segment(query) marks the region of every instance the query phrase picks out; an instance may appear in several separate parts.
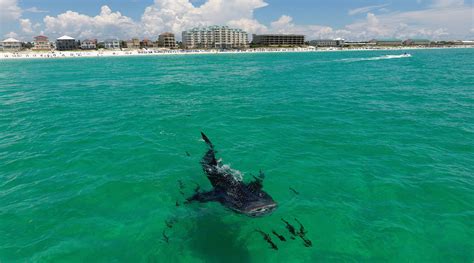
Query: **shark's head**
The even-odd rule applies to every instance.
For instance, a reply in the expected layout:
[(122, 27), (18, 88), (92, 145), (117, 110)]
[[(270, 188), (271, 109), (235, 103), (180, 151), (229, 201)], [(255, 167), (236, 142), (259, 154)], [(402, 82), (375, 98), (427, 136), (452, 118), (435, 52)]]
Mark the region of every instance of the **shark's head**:
[(251, 198), (247, 198), (243, 201), (243, 205), (237, 209), (241, 213), (251, 217), (259, 217), (267, 215), (273, 212), (277, 207), (277, 203), (272, 199), (270, 195), (269, 195), (263, 191), (259, 191)]

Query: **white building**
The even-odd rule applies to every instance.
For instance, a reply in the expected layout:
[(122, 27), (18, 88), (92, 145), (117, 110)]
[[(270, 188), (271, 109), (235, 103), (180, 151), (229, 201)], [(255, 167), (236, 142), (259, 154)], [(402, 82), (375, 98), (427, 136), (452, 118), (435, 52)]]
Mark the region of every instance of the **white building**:
[(104, 41), (104, 48), (107, 49), (119, 49), (120, 47), (120, 43), (118, 39), (108, 39)]
[(230, 28), (226, 26), (210, 26), (212, 27), (198, 28), (194, 28), (190, 30), (182, 32), (182, 36), (183, 46), (186, 48), (218, 48), (222, 49), (235, 48), (245, 48), (249, 46), (248, 41), (248, 34), (244, 31), (240, 29), (236, 29)]
[(19, 40), (12, 38), (8, 38), (1, 42), (1, 50), (6, 51), (19, 51), (21, 48), (21, 43)]

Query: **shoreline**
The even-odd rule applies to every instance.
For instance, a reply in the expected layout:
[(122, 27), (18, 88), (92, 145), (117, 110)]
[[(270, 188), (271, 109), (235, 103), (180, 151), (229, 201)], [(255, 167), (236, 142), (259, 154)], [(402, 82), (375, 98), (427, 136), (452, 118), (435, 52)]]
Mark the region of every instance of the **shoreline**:
[(396, 51), (419, 50), (444, 49), (453, 49), (474, 48), (474, 46), (460, 46), (458, 47), (450, 46), (448, 47), (393, 47), (371, 48), (324, 48), (320, 49), (312, 48), (261, 48), (242, 50), (127, 50), (94, 50), (88, 51), (84, 50), (70, 51), (32, 51), (10, 52), (0, 52), (0, 61), (5, 60), (32, 59), (56, 59), (79, 58), (106, 57), (148, 56), (158, 56), (181, 55), (199, 55), (222, 54), (238, 54), (271, 53), (291, 53), (314, 52), (336, 52), (359, 51)]

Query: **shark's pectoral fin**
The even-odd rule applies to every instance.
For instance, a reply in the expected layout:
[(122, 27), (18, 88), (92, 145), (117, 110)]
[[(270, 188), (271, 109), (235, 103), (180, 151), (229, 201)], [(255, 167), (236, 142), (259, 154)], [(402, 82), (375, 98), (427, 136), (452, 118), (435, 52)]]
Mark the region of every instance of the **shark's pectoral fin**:
[(203, 192), (198, 192), (194, 194), (194, 195), (187, 199), (187, 203), (189, 203), (195, 201), (203, 203), (206, 202), (219, 201), (219, 195), (216, 191), (212, 190), (213, 191)]

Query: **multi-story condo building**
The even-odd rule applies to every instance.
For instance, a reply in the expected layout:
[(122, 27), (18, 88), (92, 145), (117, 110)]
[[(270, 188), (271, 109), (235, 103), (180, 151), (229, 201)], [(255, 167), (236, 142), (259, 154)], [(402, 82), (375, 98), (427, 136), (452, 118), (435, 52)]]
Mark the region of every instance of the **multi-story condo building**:
[(75, 39), (66, 35), (61, 37), (56, 40), (56, 49), (62, 51), (69, 50), (73, 50), (77, 48), (77, 44)]
[(120, 47), (120, 41), (117, 39), (108, 39), (104, 41), (104, 48), (107, 49), (119, 49)]
[(170, 48), (175, 48), (176, 46), (176, 41), (175, 36), (173, 33), (167, 32), (159, 35), (158, 41), (158, 45), (161, 47)]
[(48, 39), (48, 37), (42, 35), (34, 37), (34, 45), (33, 50), (51, 50), (51, 45)]
[(210, 26), (212, 27), (199, 28), (195, 28), (182, 32), (182, 39), (184, 48), (218, 48), (223, 49), (240, 48), (244, 48), (248, 47), (248, 34), (244, 31), (240, 29), (236, 29), (230, 28), (226, 26)]
[(0, 43), (1, 49), (4, 51), (18, 51), (21, 49), (22, 45), (22, 44), (19, 40), (12, 38), (8, 38), (1, 42)]
[(256, 45), (267, 46), (301, 46), (305, 44), (305, 36), (303, 35), (285, 34), (273, 34), (255, 35), (254, 33), (252, 43)]
[(97, 47), (97, 40), (85, 39), (87, 40), (82, 41), (81, 44), (81, 49), (85, 50), (89, 50), (96, 49)]
[(344, 46), (344, 42), (345, 43), (343, 39), (321, 39), (319, 40), (313, 40), (308, 43), (312, 46), (321, 47), (340, 47)]

